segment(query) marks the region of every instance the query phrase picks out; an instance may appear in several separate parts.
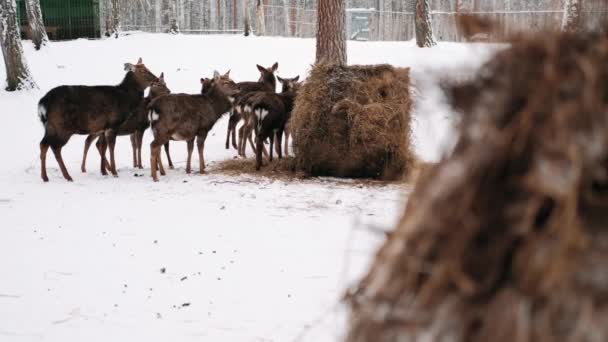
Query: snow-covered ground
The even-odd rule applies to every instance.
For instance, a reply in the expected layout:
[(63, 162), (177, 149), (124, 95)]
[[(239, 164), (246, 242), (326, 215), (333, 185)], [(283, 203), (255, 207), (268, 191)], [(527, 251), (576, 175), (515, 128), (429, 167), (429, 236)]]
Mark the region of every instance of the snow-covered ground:
[[(164, 74), (172, 92), (199, 92), (201, 76), (210, 76), (214, 69), (224, 72), (230, 69), (234, 80), (257, 80), (256, 64), (269, 65), (278, 60), (280, 77), (305, 76), (314, 58), (314, 39), (248, 38), (233, 36), (181, 36), (143, 34), (99, 41), (80, 40), (54, 43), (39, 53), (26, 41), (27, 58), (40, 90), (17, 93), (0, 92), (0, 113), (4, 127), (0, 142), (3, 147), (0, 180), (0, 341), (295, 341), (338, 341), (343, 332), (344, 310), (338, 303), (346, 288), (360, 277), (382, 238), (375, 229), (391, 229), (398, 219), (409, 191), (409, 185), (350, 182), (328, 179), (289, 181), (250, 176), (229, 176), (216, 173), (185, 175), (185, 143), (173, 143), (171, 152), (178, 168), (155, 184), (149, 177), (149, 170), (132, 170), (129, 139), (120, 137), (117, 147), (118, 178), (100, 176), (94, 146), (89, 155), (89, 174), (79, 172), (84, 137), (74, 136), (62, 152), (74, 183), (64, 182), (51, 152), (48, 157), (50, 183), (44, 184), (39, 177), (39, 146), (43, 131), (36, 114), (36, 102), (46, 91), (60, 84), (116, 84), (123, 78), (122, 63), (135, 62), (140, 55), (151, 71)], [(440, 77), (464, 77), (490, 57), (495, 47), (444, 43), (432, 49), (417, 49), (412, 42), (349, 42), (348, 52), (350, 64), (389, 63), (400, 66), (411, 66), (417, 90), (414, 135), (417, 154), (424, 160), (436, 160), (450, 139), (449, 113), (436, 84)], [(224, 117), (209, 135), (206, 146), (206, 160), (210, 164), (236, 156), (235, 151), (223, 149), (227, 121)], [(148, 166), (150, 132), (145, 133), (144, 164)], [(4, 66), (0, 67), (0, 79), (4, 80)]]

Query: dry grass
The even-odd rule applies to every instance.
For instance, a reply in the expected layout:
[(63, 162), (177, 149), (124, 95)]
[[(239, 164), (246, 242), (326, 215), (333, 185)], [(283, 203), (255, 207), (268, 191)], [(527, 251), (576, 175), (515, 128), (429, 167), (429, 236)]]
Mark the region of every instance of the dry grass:
[(367, 177), (391, 180), (403, 179), (413, 166), (414, 159), (410, 144), (410, 117), (411, 105), (409, 69), (394, 68), (388, 65), (368, 66), (338, 66), (316, 65), (298, 95), (291, 121), (291, 126), (294, 132), (294, 147), (296, 155), (296, 168), (314, 176), (357, 177)]
[(236, 176), (245, 174), (271, 178), (292, 180), (290, 179), (302, 179), (307, 177), (302, 171), (296, 171), (295, 164), (295, 159), (291, 157), (280, 159), (275, 159), (271, 164), (266, 160), (264, 166), (258, 171), (255, 170), (255, 158), (245, 159), (230, 159), (214, 164), (210, 171), (212, 173), (219, 173)]
[(378, 253), (369, 273), (347, 296), (352, 312), (348, 342), (440, 340), (476, 342), (483, 341), (608, 341), (608, 167), (608, 34), (581, 34), (545, 33), (516, 40), (511, 48), (501, 52), (483, 68), (475, 81), (452, 88), (453, 106), (464, 114), (458, 140), (452, 155), (423, 173), (410, 197), (402, 220)]
[[(255, 159), (251, 158), (247, 159), (229, 159), (213, 163), (207, 171), (211, 174), (217, 173), (232, 176), (248, 175), (288, 181), (299, 180), (315, 180), (320, 178), (308, 175), (304, 172), (296, 168), (296, 162), (294, 157), (288, 157), (280, 160), (276, 159), (270, 164), (265, 160), (265, 166), (258, 171), (255, 170)], [(365, 179), (361, 178), (355, 179), (346, 179), (341, 183), (336, 177), (335, 181), (342, 184), (363, 185), (376, 185), (380, 186), (390, 184), (415, 184), (420, 177), (428, 172), (436, 164), (427, 162), (417, 162), (412, 165), (411, 171), (407, 177), (392, 181), (384, 180)]]

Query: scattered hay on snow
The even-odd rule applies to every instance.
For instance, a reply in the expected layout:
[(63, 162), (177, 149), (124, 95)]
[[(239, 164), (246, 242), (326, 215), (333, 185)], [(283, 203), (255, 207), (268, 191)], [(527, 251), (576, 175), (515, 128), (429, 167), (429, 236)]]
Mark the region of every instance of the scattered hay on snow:
[(453, 105), (463, 113), (459, 139), (453, 153), (421, 177), (408, 202), (404, 217), (378, 253), (369, 273), (346, 297), (351, 309), (348, 342), (427, 341), (608, 341), (608, 184), (608, 36), (596, 34), (564, 34), (553, 33), (518, 39), (510, 49), (501, 52), (483, 68), (474, 82), (453, 88)]
[(414, 158), (410, 140), (410, 114), (411, 110), (410, 81), (409, 69), (395, 68), (388, 65), (366, 66), (350, 66), (318, 65), (313, 67), (311, 74), (299, 92), (290, 124), (294, 134), (294, 148), (296, 155), (296, 167), (310, 175), (319, 176), (352, 177), (367, 177), (387, 179), (401, 179), (409, 172), (414, 162)]

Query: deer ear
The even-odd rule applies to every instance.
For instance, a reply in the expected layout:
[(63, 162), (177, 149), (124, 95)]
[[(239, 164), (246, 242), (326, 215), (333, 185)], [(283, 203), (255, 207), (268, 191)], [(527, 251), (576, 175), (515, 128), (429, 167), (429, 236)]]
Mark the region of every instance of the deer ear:
[(278, 62), (275, 62), (272, 67), (272, 71), (275, 72), (277, 71), (278, 67)]
[(300, 77), (299, 75), (297, 76), (293, 79), (294, 82), (298, 82)]
[(124, 66), (124, 71), (134, 71), (135, 67), (133, 64), (129, 63), (125, 63)]
[(159, 78), (159, 81), (162, 83), (164, 83), (164, 72), (161, 72), (161, 74)]
[(257, 69), (261, 72), (263, 72), (267, 70), (263, 67), (259, 65), (256, 65)]
[(286, 82), (285, 81), (284, 79), (279, 76), (277, 76), (277, 79), (282, 83)]
[(229, 78), (230, 76), (230, 74), (231, 70), (228, 70), (224, 75), (224, 77)]
[(205, 78), (201, 78), (200, 81), (201, 84), (204, 84), (205, 82)]
[(143, 64), (143, 63), (141, 56), (138, 60), (137, 64)]
[(219, 80), (221, 76), (219, 72), (216, 70), (215, 72), (214, 70), (213, 79), (217, 81), (218, 80)]

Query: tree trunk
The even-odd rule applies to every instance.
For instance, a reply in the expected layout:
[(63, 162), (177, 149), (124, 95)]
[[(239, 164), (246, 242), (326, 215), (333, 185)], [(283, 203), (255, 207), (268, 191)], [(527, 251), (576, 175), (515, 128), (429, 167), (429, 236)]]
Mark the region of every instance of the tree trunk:
[(565, 0), (564, 11), (562, 22), (562, 30), (570, 32), (580, 32), (582, 29), (581, 12), (582, 8), (582, 0)]
[(11, 91), (37, 88), (28, 68), (22, 48), (19, 29), (17, 23), (16, 0), (0, 0), (0, 42), (5, 64), (7, 79), (7, 85), (6, 90)]
[(433, 35), (431, 20), (429, 0), (416, 0), (415, 18), (415, 22), (416, 42), (419, 47), (431, 47), (436, 45)]
[(284, 18), (285, 21), (284, 26), (285, 35), (286, 37), (290, 36), (290, 15), (289, 6), (290, 8), (289, 0), (283, 0), (283, 4)]
[(111, 8), (110, 29), (110, 35), (114, 35), (117, 39), (120, 28), (120, 13), (119, 0), (111, 0)]
[(251, 29), (250, 18), (250, 10), (249, 0), (243, 0), (244, 21), (244, 35), (249, 37)]
[(317, 9), (317, 28), (316, 51), (316, 63), (328, 63), (333, 64), (346, 65), (347, 61), (346, 44), (345, 19), (345, 0), (324, 0), (318, 2)]
[(225, 21), (224, 17), (225, 13), (225, 0), (218, 0), (217, 6), (218, 28), (220, 30), (224, 30), (225, 28)]
[(256, 11), (257, 21), (256, 25), (257, 35), (261, 36), (265, 35), (265, 18), (263, 4), (262, 0), (257, 0)]
[(25, 2), (27, 13), (30, 30), (30, 36), (35, 46), (36, 50), (39, 50), (40, 48), (48, 43), (48, 37), (45, 28), (39, 0), (26, 0)]

